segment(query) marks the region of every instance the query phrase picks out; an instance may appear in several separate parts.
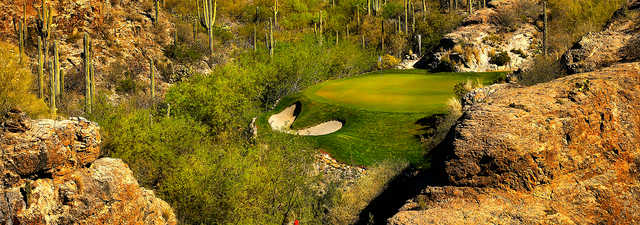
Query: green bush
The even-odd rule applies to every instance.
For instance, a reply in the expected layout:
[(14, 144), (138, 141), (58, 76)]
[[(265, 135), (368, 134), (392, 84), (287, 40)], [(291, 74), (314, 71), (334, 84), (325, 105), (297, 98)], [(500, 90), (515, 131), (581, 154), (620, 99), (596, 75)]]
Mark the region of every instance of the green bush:
[(507, 52), (500, 52), (490, 58), (489, 63), (494, 64), (499, 66), (503, 66), (509, 64), (511, 61), (511, 59)]
[[(0, 65), (0, 115), (3, 115), (10, 110), (14, 109), (18, 109), (32, 116), (37, 116), (45, 114), (47, 111), (47, 107), (42, 99), (38, 99), (36, 95), (32, 93), (33, 81), (37, 79), (26, 66), (19, 64), (18, 48), (6, 42), (0, 42), (0, 58), (2, 62)], [(46, 94), (49, 90), (48, 86), (44, 88)], [(25, 57), (22, 61), (26, 64), (27, 60)]]

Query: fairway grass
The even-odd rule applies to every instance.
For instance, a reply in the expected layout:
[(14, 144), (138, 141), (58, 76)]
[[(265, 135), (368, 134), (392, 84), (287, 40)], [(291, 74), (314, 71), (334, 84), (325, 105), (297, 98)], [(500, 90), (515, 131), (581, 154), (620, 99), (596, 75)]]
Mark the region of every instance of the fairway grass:
[(418, 121), (430, 120), (429, 118), (444, 118), (448, 111), (446, 101), (453, 96), (453, 85), (468, 79), (479, 80), (486, 85), (492, 83), (505, 73), (440, 73), (432, 74), (422, 70), (391, 70), (366, 74), (361, 76), (324, 82), (309, 88), (300, 93), (283, 98), (271, 114), (277, 113), (299, 101), (301, 108), (300, 113), (290, 128), (295, 129), (303, 129), (326, 121), (338, 120), (344, 123), (342, 129), (327, 135), (308, 137), (316, 142), (319, 148), (329, 153), (339, 161), (353, 165), (368, 166), (386, 159), (407, 160), (414, 164), (424, 164), (425, 147), (423, 144), (432, 140), (420, 141), (420, 137), (430, 137), (432, 133), (444, 132), (436, 128), (438, 124), (427, 124)]

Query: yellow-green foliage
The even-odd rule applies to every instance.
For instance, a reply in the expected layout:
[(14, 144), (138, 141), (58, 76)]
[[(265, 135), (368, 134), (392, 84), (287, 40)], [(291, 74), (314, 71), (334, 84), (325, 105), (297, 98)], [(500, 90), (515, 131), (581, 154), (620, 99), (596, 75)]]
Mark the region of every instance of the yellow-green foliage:
[(34, 78), (29, 69), (23, 65), (20, 65), (18, 55), (19, 51), (17, 47), (4, 42), (0, 42), (0, 65), (0, 115), (3, 114), (12, 109), (19, 109), (33, 116), (37, 116), (43, 114), (48, 110), (44, 102), (36, 97), (32, 92), (32, 82)]
[(378, 62), (378, 67), (381, 69), (389, 69), (393, 68), (399, 64), (400, 62), (401, 61), (397, 58), (391, 55), (387, 55), (389, 54), (382, 56), (382, 62)]

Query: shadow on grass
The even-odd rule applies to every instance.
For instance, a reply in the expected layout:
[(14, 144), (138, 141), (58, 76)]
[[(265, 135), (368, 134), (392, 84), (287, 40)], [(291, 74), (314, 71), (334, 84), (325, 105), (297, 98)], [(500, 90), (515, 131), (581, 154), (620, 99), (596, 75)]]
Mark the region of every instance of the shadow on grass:
[(445, 159), (449, 158), (452, 148), (451, 144), (453, 139), (454, 130), (453, 127), (447, 132), (446, 138), (424, 157), (431, 162), (431, 166), (427, 169), (419, 169), (414, 166), (411, 166), (405, 169), (395, 177), (388, 182), (387, 187), (380, 195), (373, 199), (365, 209), (360, 212), (358, 221), (354, 224), (359, 225), (379, 225), (387, 224), (387, 220), (399, 212), (399, 210), (408, 200), (416, 198), (421, 191), (430, 186), (443, 186), (449, 184), (443, 169)]

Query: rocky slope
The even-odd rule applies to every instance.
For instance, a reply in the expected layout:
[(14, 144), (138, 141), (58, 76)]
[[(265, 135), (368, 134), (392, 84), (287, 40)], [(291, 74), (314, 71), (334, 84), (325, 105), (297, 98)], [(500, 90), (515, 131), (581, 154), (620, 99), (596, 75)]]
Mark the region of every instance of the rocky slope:
[(389, 220), (389, 224), (486, 224), (490, 223), (509, 224), (582, 224), (609, 223), (639, 223), (640, 217), (637, 213), (640, 208), (640, 99), (640, 62), (616, 65), (599, 71), (574, 75), (546, 83), (524, 88), (511, 86), (491, 87), (484, 89), (485, 94), (475, 98), (473, 105), (468, 108), (445, 144), (443, 171), (451, 186), (428, 187), (417, 197), (403, 207), (402, 211)]
[[(164, 71), (171, 63), (164, 55), (164, 49), (173, 43), (174, 25), (169, 22), (169, 15), (161, 11), (157, 25), (154, 25), (155, 18), (152, 1), (143, 1), (125, 0), (109, 1), (105, 0), (93, 1), (83, 0), (77, 1), (64, 0), (60, 1), (46, 1), (52, 8), (52, 32), (49, 39), (58, 41), (61, 66), (65, 72), (67, 89), (79, 91), (83, 88), (84, 77), (82, 73), (83, 35), (86, 31), (92, 40), (97, 84), (100, 87), (112, 88), (116, 81), (124, 79), (126, 71), (137, 79), (148, 82), (148, 62), (147, 58), (152, 57), (157, 61), (156, 66), (159, 71)], [(14, 30), (14, 19), (23, 19), (23, 6), (26, 1), (27, 36), (26, 37), (27, 55), (31, 57), (32, 65), (37, 65), (36, 50), (38, 33), (37, 22), (38, 14), (41, 8), (41, 0), (0, 0), (0, 39), (13, 43), (17, 43), (17, 34)], [(169, 77), (161, 77), (161, 80), (168, 81)]]
[[(537, 51), (539, 31), (535, 25), (536, 19), (541, 10), (536, 0), (502, 0), (489, 2), (489, 7), (478, 10), (464, 20), (463, 26), (448, 34), (440, 41), (439, 50), (423, 57), (414, 67), (440, 71), (478, 72), (493, 71), (502, 71), (513, 70), (526, 67), (531, 63), (532, 57)], [(508, 55), (510, 62), (506, 63), (492, 58), (496, 58), (502, 53)], [(523, 21), (519, 18), (528, 18)]]
[(590, 33), (586, 35), (567, 52), (563, 55), (562, 62), (569, 73), (577, 73), (593, 71), (620, 61), (632, 61), (640, 59), (640, 22), (640, 1), (634, 0), (628, 4), (627, 8), (619, 10), (615, 13), (612, 19), (608, 22), (603, 31), (595, 33)]
[(176, 218), (170, 206), (162, 200), (155, 197), (153, 192), (140, 187), (128, 166), (118, 159), (106, 158), (99, 159), (101, 139), (97, 125), (81, 118), (60, 121), (48, 120), (30, 120), (19, 114), (14, 112), (11, 117), (0, 125), (0, 148), (2, 152), (0, 165), (0, 224), (176, 224)]

